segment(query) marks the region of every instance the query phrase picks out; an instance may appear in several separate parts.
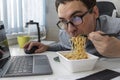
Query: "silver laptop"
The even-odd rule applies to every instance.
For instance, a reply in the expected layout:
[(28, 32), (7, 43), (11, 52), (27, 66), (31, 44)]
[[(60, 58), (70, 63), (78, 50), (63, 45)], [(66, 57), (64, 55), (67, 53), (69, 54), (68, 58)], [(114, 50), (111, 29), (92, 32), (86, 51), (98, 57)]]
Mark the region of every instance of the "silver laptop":
[(0, 20), (0, 77), (8, 77), (19, 76), (23, 76), (38, 75), (49, 75), (53, 73), (47, 56), (45, 55), (35, 55), (19, 56), (10, 56), (9, 46), (8, 43), (5, 32), (4, 26), (2, 22)]

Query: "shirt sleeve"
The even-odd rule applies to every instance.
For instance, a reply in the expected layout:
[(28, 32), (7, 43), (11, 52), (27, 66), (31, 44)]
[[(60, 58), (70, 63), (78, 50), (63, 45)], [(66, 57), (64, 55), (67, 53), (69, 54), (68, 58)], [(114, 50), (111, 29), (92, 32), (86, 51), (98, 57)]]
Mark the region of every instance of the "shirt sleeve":
[(67, 48), (59, 43), (54, 43), (50, 45), (49, 46), (49, 47), (47, 51), (62, 51), (69, 50), (71, 49)]
[(69, 35), (64, 31), (66, 30), (60, 30), (59, 35), (59, 42), (55, 43), (49, 45), (48, 51), (59, 51), (70, 50), (71, 48), (70, 39)]

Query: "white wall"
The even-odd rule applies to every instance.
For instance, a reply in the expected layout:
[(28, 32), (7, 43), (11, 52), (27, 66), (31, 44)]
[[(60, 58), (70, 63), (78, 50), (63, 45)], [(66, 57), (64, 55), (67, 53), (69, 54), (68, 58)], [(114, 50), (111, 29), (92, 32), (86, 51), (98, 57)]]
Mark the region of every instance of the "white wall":
[(56, 13), (55, 6), (55, 0), (46, 0), (47, 5), (45, 6), (47, 7), (46, 12), (47, 16), (46, 17), (46, 22), (47, 32), (48, 30), (47, 35), (47, 40), (58, 40), (58, 34), (59, 30), (57, 26), (56, 25), (56, 24), (58, 20), (57, 11)]

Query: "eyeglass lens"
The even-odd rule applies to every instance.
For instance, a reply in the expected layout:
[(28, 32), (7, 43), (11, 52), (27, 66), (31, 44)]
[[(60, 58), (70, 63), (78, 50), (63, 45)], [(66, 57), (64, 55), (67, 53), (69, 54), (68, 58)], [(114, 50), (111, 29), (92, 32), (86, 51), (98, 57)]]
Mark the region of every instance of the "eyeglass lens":
[(67, 29), (69, 23), (70, 23), (74, 26), (80, 25), (82, 22), (82, 18), (78, 16), (77, 16), (73, 18), (68, 22), (66, 22), (60, 21), (58, 24), (59, 28), (62, 29)]

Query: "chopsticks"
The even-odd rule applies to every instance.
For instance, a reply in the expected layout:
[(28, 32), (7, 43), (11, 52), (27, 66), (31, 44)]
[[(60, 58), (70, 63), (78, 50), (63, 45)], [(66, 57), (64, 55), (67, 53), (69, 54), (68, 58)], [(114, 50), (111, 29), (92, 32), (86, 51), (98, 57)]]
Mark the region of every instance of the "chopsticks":
[[(120, 34), (116, 33), (109, 33), (105, 34), (102, 34), (100, 35), (105, 36), (116, 37), (120, 36)], [(88, 37), (88, 35), (82, 34), (80, 36)]]
[(111, 37), (116, 37), (120, 36), (120, 34), (112, 33), (110, 34), (101, 34), (102, 36), (106, 36), (107, 35)]

